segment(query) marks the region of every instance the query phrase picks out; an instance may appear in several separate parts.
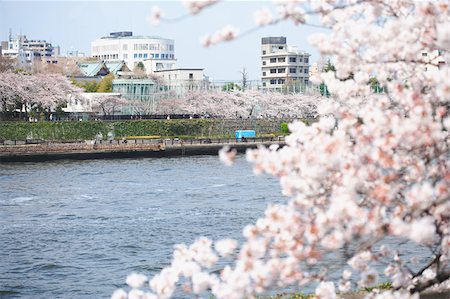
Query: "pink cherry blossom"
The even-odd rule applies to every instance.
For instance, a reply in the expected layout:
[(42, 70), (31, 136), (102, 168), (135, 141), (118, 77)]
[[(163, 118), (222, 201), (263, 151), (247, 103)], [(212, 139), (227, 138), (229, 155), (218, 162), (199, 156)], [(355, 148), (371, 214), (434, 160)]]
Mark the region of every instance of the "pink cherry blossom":
[[(343, 258), (352, 269), (352, 276), (347, 271), (336, 285), (343, 292), (352, 287), (351, 277), (359, 281), (360, 286), (372, 285), (382, 273), (391, 281), (395, 290), (368, 294), (372, 298), (418, 298), (420, 292), (433, 287), (449, 288), (450, 228), (450, 158), (449, 118), (450, 97), (448, 40), (450, 12), (448, 1), (332, 1), (276, 1), (279, 18), (303, 25), (307, 15), (316, 15), (328, 32), (318, 34), (309, 40), (321, 54), (332, 57), (336, 70), (318, 74), (314, 81), (326, 84), (331, 94), (329, 98), (272, 94), (266, 97), (247, 92), (191, 94), (180, 101), (179, 110), (225, 117), (233, 115), (253, 116), (257, 107), (270, 117), (286, 113), (302, 116), (311, 112), (318, 120), (310, 125), (295, 121), (289, 127), (291, 132), (284, 147), (260, 148), (248, 151), (246, 156), (257, 174), (266, 173), (278, 178), (287, 203), (268, 206), (263, 216), (243, 229), (243, 240), (233, 261), (222, 259), (222, 246), (212, 247), (213, 241), (201, 237), (191, 246), (177, 246), (171, 264), (151, 280), (151, 289), (161, 298), (171, 297), (181, 276), (192, 282), (195, 276), (195, 292), (209, 289), (216, 298), (247, 298), (289, 286), (317, 285), (316, 296), (320, 298), (336, 297), (335, 283), (328, 281), (333, 275), (327, 256), (345, 251)], [(405, 242), (430, 250), (429, 258), (421, 259), (406, 257), (399, 244)], [(237, 38), (234, 26), (206, 37), (204, 44), (209, 45)], [(369, 82), (373, 77), (387, 92), (375, 95)], [(230, 165), (235, 156), (227, 151), (221, 151), (220, 158)], [(220, 262), (226, 263), (220, 275), (208, 274)]]

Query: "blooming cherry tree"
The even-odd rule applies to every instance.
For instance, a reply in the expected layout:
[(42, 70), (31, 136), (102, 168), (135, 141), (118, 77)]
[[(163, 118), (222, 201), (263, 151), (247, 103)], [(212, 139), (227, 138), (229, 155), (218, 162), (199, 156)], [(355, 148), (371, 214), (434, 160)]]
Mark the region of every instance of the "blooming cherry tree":
[(79, 97), (81, 92), (79, 88), (73, 86), (67, 78), (58, 74), (47, 74), (41, 73), (33, 75), (25, 73), (24, 72), (0, 72), (0, 97), (2, 105), (2, 111), (10, 111), (18, 108), (26, 113), (31, 109), (40, 109), (52, 111), (58, 106), (66, 103), (71, 96)]
[[(450, 274), (450, 137), (450, 73), (448, 63), (440, 63), (443, 54), (448, 62), (448, 53), (440, 51), (450, 49), (450, 11), (448, 1), (380, 1), (328, 0), (324, 1), (277, 1), (279, 13), (259, 12), (257, 19), (260, 26), (289, 19), (297, 24), (305, 23), (309, 14), (319, 15), (322, 25), (330, 30), (328, 35), (321, 34), (311, 37), (311, 42), (324, 55), (333, 57), (337, 70), (321, 74), (311, 79), (326, 84), (333, 97), (319, 105), (320, 120), (310, 126), (297, 122), (290, 124), (292, 134), (286, 138), (286, 147), (261, 148), (247, 152), (247, 159), (253, 164), (255, 173), (267, 173), (279, 178), (283, 194), (289, 199), (285, 205), (270, 205), (261, 219), (243, 229), (244, 242), (237, 247), (235, 241), (212, 241), (202, 237), (191, 245), (177, 245), (170, 265), (150, 280), (151, 293), (141, 293), (148, 298), (167, 298), (173, 295), (177, 285), (184, 281), (182, 289), (190, 294), (200, 294), (207, 289), (218, 298), (251, 298), (268, 290), (293, 286), (299, 289), (311, 284), (316, 286), (315, 298), (337, 298), (339, 293), (355, 288), (376, 285), (382, 276), (392, 282), (392, 290), (368, 294), (367, 298), (418, 298), (419, 293), (430, 288), (449, 288)], [(341, 253), (347, 264), (337, 281), (330, 281), (336, 274), (323, 264), (328, 255)], [(404, 241), (430, 252), (427, 260), (414, 261), (403, 254), (399, 245)], [(211, 269), (221, 260), (222, 253), (234, 252), (235, 260), (216, 275)], [(373, 75), (388, 93), (373, 95), (367, 83)], [(227, 149), (220, 152), (220, 157), (230, 165), (236, 154)], [(389, 247), (393, 239), (399, 246)]]

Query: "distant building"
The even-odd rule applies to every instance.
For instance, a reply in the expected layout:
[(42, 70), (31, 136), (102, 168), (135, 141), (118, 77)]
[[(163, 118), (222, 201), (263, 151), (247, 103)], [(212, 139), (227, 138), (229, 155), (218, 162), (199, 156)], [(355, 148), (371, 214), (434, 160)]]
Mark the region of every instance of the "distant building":
[(174, 40), (153, 36), (133, 36), (132, 32), (123, 31), (125, 32), (113, 32), (108, 36), (97, 39), (91, 42), (91, 56), (100, 60), (109, 62), (116, 61), (124, 61), (132, 71), (139, 62), (144, 63), (148, 73), (159, 69), (163, 69), (175, 64), (174, 44)]
[(67, 52), (67, 57), (72, 57), (77, 58), (86, 57), (86, 54), (83, 52), (81, 52), (77, 50), (72, 50)]
[[(24, 35), (18, 35), (17, 38), (13, 38), (11, 32), (10, 33), (8, 41), (1, 41), (2, 51), (2, 56), (6, 56), (17, 59), (18, 64), (21, 65), (27, 64), (31, 65), (34, 63), (34, 59), (41, 57), (49, 58), (50, 57), (55, 57), (59, 56), (60, 49), (59, 46), (54, 47), (52, 44), (44, 40), (30, 40)], [(51, 63), (55, 61), (50, 59)]]
[(112, 88), (114, 93), (119, 93), (123, 98), (131, 100), (149, 100), (153, 98), (155, 92), (156, 84), (153, 80), (149, 79), (115, 79), (112, 83)]
[(199, 68), (174, 68), (176, 69), (162, 70), (156, 71), (155, 74), (161, 77), (163, 81), (164, 88), (167, 90), (172, 90), (178, 93), (183, 93), (190, 90), (195, 90), (204, 89), (206, 82), (204, 74), (203, 69)]
[(176, 68), (176, 60), (174, 59), (165, 60), (157, 59), (149, 58), (151, 59), (144, 59), (143, 63), (145, 70), (146, 73), (149, 74), (164, 70), (170, 70)]
[[(114, 97), (119, 98), (122, 96), (118, 93), (83, 93), (78, 97), (71, 97), (67, 100), (66, 107), (62, 108), (63, 112), (70, 113), (77, 119), (88, 120), (90, 115), (95, 113), (99, 113), (98, 108), (98, 101), (106, 97)], [(119, 114), (121, 113), (122, 106), (119, 106), (115, 112)]]
[(23, 35), (24, 36), (19, 36), (20, 42), (24, 50), (33, 51), (35, 54), (35, 56), (48, 57), (55, 56), (53, 57), (59, 56), (59, 47), (53, 47), (51, 43), (46, 41), (47, 40), (29, 40)]
[(300, 51), (295, 47), (286, 45), (286, 37), (263, 37), (261, 43), (261, 64), (262, 76), (261, 78), (263, 89), (280, 89), (290, 84), (309, 84), (309, 60), (310, 54), (305, 52)]
[(33, 64), (35, 57), (35, 53), (32, 51), (28, 50), (24, 50), (21, 44), (19, 39), (11, 39), (13, 40), (6, 41), (2, 41), (2, 56), (9, 57), (17, 60), (17, 64), (21, 66), (28, 64), (30, 65)]

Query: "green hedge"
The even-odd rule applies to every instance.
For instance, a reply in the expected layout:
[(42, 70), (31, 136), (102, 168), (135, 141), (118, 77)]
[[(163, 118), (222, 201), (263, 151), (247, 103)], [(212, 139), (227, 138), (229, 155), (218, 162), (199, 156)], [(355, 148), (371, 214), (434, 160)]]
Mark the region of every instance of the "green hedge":
[(105, 140), (108, 136), (108, 132), (113, 132), (116, 139), (131, 136), (151, 136), (172, 137), (188, 136), (205, 137), (219, 137), (234, 136), (234, 130), (241, 129), (254, 129), (259, 134), (279, 132), (281, 120), (232, 120), (210, 119), (181, 119), (177, 120), (159, 120), (107, 121), (58, 122), (0, 122), (0, 140), (18, 140), (33, 139), (56, 140), (93, 140), (100, 132)]
[(0, 122), (0, 140), (18, 140), (33, 139), (56, 140), (87, 140), (95, 138), (96, 134), (101, 133), (106, 137), (109, 130), (109, 124), (105, 122)]
[(204, 129), (215, 125), (213, 121), (202, 119), (193, 119), (191, 120), (152, 120), (130, 121), (120, 121), (114, 122), (114, 132), (116, 137), (139, 136), (153, 135), (164, 136), (192, 135), (199, 136), (207, 135)]

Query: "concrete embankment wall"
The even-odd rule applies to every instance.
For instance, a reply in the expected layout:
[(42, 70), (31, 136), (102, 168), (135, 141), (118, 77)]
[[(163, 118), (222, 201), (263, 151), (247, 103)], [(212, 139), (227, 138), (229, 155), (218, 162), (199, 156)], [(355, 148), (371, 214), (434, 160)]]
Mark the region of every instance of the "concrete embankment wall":
[(147, 153), (158, 152), (164, 149), (162, 144), (126, 144), (122, 143), (110, 144), (80, 143), (43, 143), (41, 144), (9, 145), (0, 146), (0, 162), (29, 161), (41, 161), (63, 159), (90, 159), (122, 157), (131, 157)]
[(198, 142), (188, 143), (177, 140), (165, 140), (157, 143), (153, 142), (143, 143), (134, 142), (129, 140), (126, 144), (121, 141), (114, 141), (114, 143), (104, 143), (100, 144), (90, 143), (73, 143), (69, 144), (53, 143), (38, 144), (18, 145), (6, 145), (0, 146), (0, 162), (33, 162), (54, 160), (67, 159), (83, 160), (92, 159), (129, 158), (144, 157), (168, 157), (181, 156), (204, 155), (217, 155), (219, 150), (226, 145), (236, 149), (239, 152), (244, 152), (248, 148), (255, 148), (259, 145), (263, 145), (268, 146), (275, 143), (280, 144), (284, 143), (280, 138), (272, 141), (266, 140), (254, 140), (251, 142), (231, 142), (225, 143), (225, 140), (213, 140), (207, 139)]

